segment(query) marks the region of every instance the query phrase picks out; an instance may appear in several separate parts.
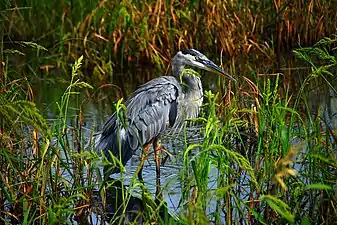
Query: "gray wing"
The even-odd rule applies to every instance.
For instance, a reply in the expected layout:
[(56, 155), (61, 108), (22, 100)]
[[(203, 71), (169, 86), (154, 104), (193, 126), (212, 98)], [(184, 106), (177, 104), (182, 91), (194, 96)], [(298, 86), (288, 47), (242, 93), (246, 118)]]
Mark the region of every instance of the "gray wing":
[[(180, 85), (174, 77), (168, 76), (164, 76), (152, 80), (141, 86), (136, 91), (131, 98), (127, 100), (125, 104), (127, 108), (127, 115), (129, 122), (130, 129), (138, 133), (138, 135), (143, 145), (156, 137), (170, 126), (174, 126), (179, 116), (179, 102), (181, 95)], [(132, 143), (132, 147), (136, 148), (135, 143)]]
[[(110, 149), (112, 154), (121, 160), (124, 166), (138, 148), (151, 141), (170, 126), (175, 126), (178, 120), (180, 114), (179, 109), (179, 102), (182, 94), (180, 85), (174, 77), (165, 76), (154, 79), (139, 87), (126, 102), (127, 127), (123, 127), (118, 124), (116, 114), (113, 114), (105, 124), (97, 146), (98, 150), (102, 150), (107, 157), (110, 158), (108, 153)], [(113, 168), (111, 173), (119, 172), (119, 168)]]

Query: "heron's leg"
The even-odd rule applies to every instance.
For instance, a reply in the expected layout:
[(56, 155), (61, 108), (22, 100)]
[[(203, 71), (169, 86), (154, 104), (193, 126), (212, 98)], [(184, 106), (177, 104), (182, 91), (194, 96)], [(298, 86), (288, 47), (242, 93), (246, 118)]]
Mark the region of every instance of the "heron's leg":
[(156, 166), (156, 200), (162, 200), (161, 186), (160, 177), (160, 155), (159, 155), (162, 148), (162, 147), (158, 138), (155, 138), (154, 143), (155, 162)]
[(164, 158), (162, 160), (161, 165), (164, 166), (168, 158), (174, 158), (174, 156), (162, 146), (161, 145), (161, 150), (165, 152), (166, 154)]
[(142, 181), (143, 181), (142, 174), (144, 163), (147, 158), (147, 154), (150, 148), (152, 143), (151, 142), (147, 143), (144, 147), (144, 152), (143, 150), (141, 161), (139, 167), (140, 165), (140, 168), (137, 174), (139, 180)]

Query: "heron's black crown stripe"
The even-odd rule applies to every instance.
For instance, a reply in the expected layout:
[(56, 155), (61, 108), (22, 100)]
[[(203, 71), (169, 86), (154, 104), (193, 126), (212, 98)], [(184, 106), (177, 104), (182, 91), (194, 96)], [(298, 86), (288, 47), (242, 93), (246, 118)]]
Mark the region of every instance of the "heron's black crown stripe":
[(197, 56), (199, 54), (193, 49), (185, 49), (180, 51), (182, 52), (182, 53), (186, 55), (187, 54), (189, 54), (193, 56)]

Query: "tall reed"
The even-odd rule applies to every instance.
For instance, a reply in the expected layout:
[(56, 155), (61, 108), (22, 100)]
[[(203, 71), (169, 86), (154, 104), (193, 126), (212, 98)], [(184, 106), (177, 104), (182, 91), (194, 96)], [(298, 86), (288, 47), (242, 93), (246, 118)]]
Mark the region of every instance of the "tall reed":
[(36, 66), (32, 68), (37, 74), (39, 70), (67, 70), (67, 65), (81, 55), (85, 55), (85, 66), (87, 73), (83, 73), (87, 79), (104, 80), (111, 79), (116, 71), (124, 71), (136, 62), (150, 62), (163, 69), (178, 49), (187, 48), (196, 48), (202, 51), (206, 50), (216, 55), (222, 53), (229, 63), (224, 66), (229, 67), (245, 54), (244, 61), (257, 61), (264, 65), (272, 65), (276, 62), (281, 66), (281, 52), (290, 52), (293, 47), (312, 44), (324, 36), (331, 36), (336, 29), (335, 14), (335, 5), (328, 1), (310, 1), (309, 3), (301, 1), (265, 1), (259, 4), (254, 1), (235, 2), (227, 1), (202, 1), (180, 2), (167, 0), (158, 2), (150, 0), (144, 1), (102, 1), (98, 2), (83, 0), (70, 2), (66, 1), (57, 2), (43, 1), (18, 1), (6, 1), (1, 12), (2, 20), (2, 36), (5, 44), (11, 46), (13, 40), (30, 40), (47, 47), (50, 53), (45, 54), (41, 51), (38, 58), (30, 59)]

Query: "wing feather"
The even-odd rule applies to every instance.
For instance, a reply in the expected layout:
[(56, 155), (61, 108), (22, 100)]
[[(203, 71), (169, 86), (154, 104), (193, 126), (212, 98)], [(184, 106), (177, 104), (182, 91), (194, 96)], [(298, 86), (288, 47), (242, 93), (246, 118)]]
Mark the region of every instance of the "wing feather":
[[(97, 147), (105, 153), (105, 155), (109, 158), (108, 150), (110, 150), (114, 156), (121, 159), (123, 164), (125, 165), (139, 147), (149, 142), (170, 126), (174, 126), (178, 122), (178, 118), (180, 114), (179, 109), (179, 101), (182, 95), (181, 87), (177, 80), (173, 77), (169, 76), (164, 76), (152, 80), (145, 84), (139, 87), (125, 103), (128, 126), (126, 128), (118, 129), (119, 125), (115, 114), (112, 115), (105, 124)], [(120, 170), (117, 168), (113, 168), (111, 172), (114, 173)], [(119, 149), (118, 140), (119, 136), (121, 149)], [(118, 133), (118, 130), (123, 130), (123, 132)]]

